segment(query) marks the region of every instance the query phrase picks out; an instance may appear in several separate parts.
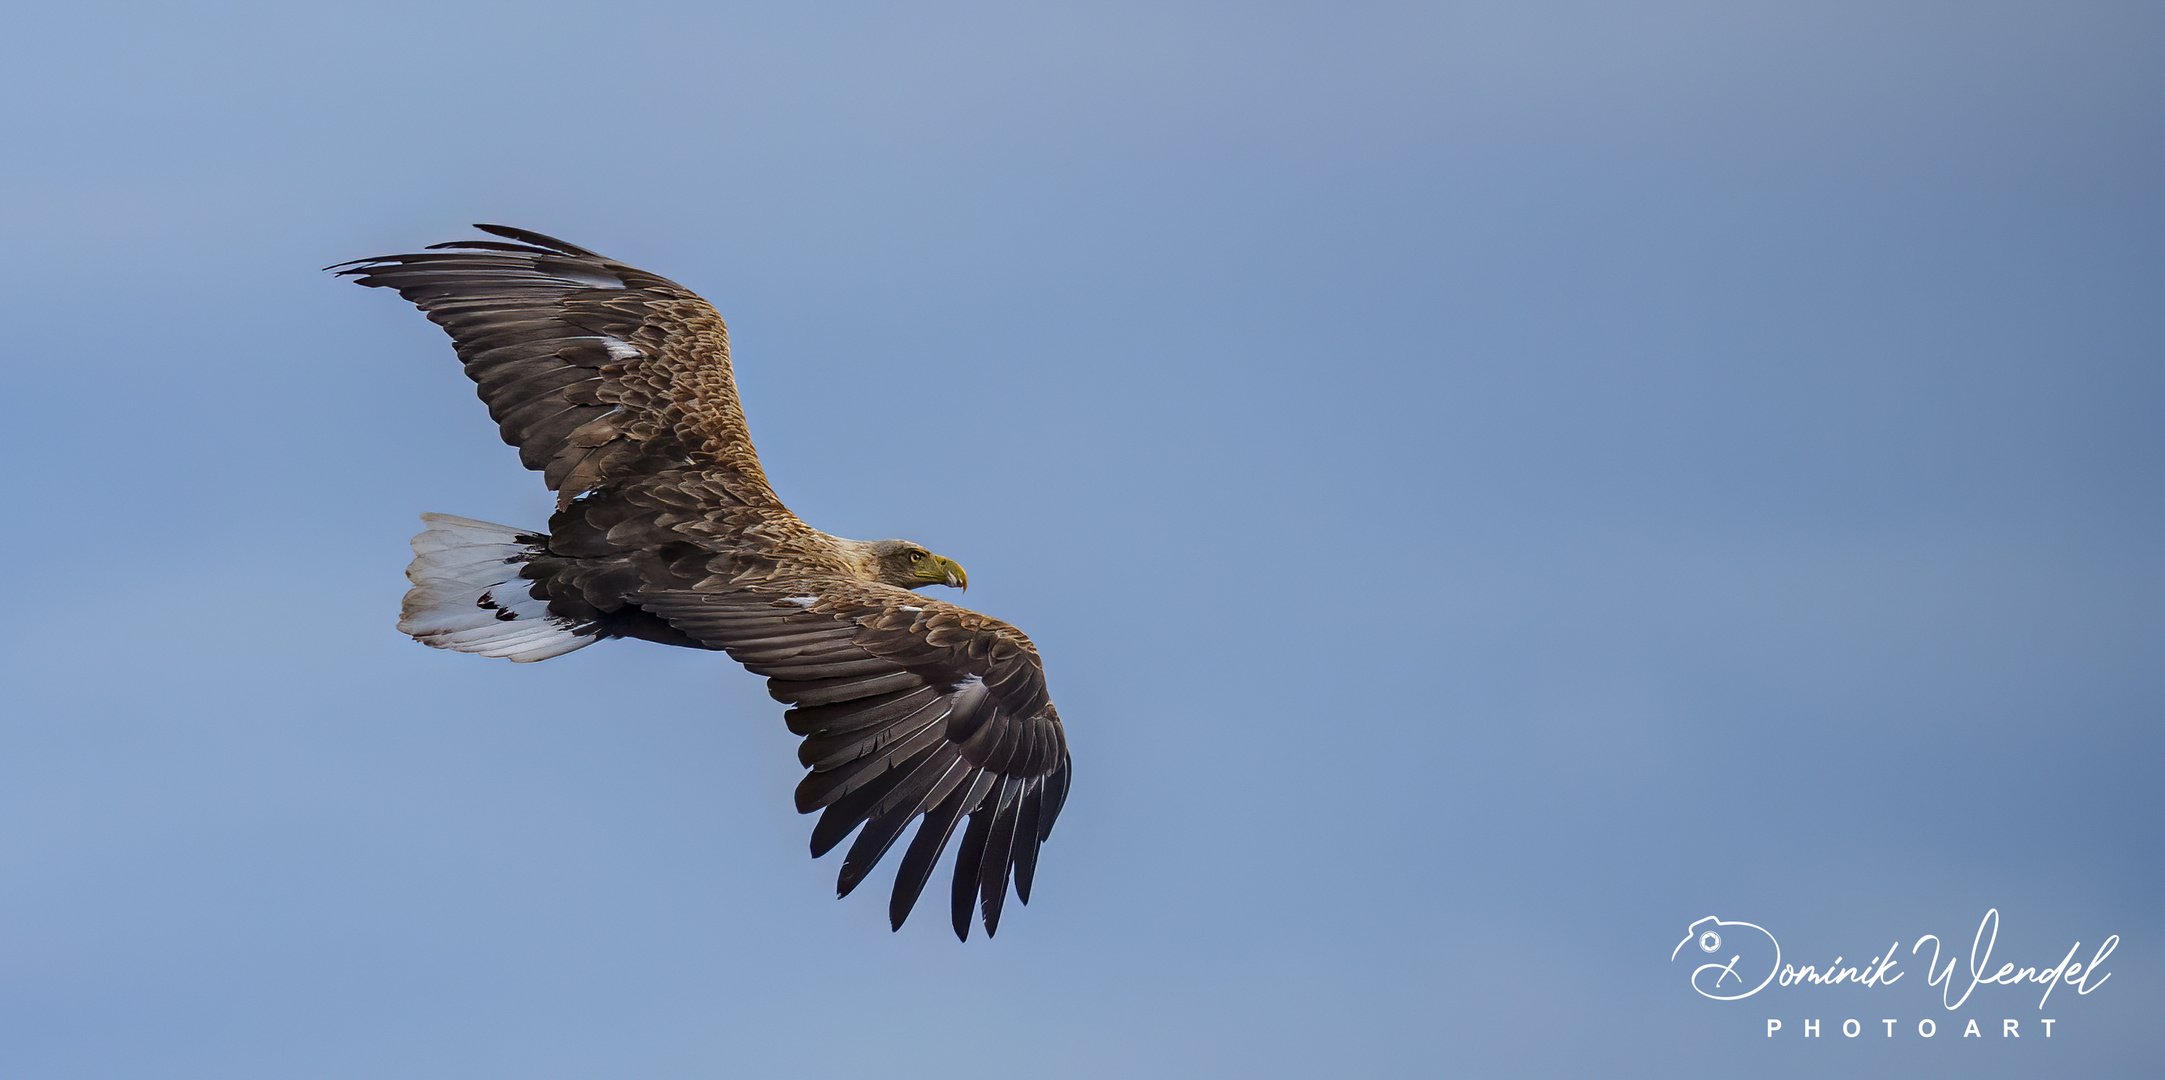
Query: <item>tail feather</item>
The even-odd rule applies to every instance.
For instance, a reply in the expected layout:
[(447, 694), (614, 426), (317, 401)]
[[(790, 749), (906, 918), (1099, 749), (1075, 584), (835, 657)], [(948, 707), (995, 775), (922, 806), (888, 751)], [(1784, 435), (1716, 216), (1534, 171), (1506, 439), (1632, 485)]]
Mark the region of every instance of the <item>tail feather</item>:
[(413, 586), (405, 595), (399, 629), (429, 646), (524, 662), (538, 661), (571, 652), (598, 639), (596, 626), (549, 613), (547, 601), (532, 596), (533, 582), (520, 576), (520, 568), (543, 550), (546, 538), (532, 532), (451, 515), (424, 514), (427, 529), (411, 541), (416, 557), (406, 572)]

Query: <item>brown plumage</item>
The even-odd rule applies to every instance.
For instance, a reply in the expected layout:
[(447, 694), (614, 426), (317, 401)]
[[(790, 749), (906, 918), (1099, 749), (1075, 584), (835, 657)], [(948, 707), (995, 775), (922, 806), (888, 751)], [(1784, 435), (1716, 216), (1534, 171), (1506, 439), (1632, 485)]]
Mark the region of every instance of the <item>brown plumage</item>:
[(445, 328), (505, 439), (559, 497), (546, 535), (444, 515), (425, 515), (400, 628), (429, 645), (524, 661), (545, 659), (611, 636), (723, 651), (769, 681), (809, 771), (796, 792), (800, 812), (822, 812), (811, 839), (815, 857), (856, 833), (839, 873), (839, 893), (851, 893), (914, 819), (921, 822), (898, 868), (889, 919), (899, 929), (961, 821), (969, 818), (955, 859), (952, 910), (955, 933), (966, 940), (973, 908), (994, 934), (1010, 879), (1027, 904), (1040, 844), (1048, 837), (1066, 796), (1071, 763), (1035, 648), (1021, 632), (993, 618), (911, 591), (929, 584), (964, 585), (961, 567), (906, 541), (863, 542), (832, 536), (801, 522), (775, 495), (757, 459), (735, 391), (723, 319), (684, 287), (547, 236), (485, 224), (478, 227), (513, 242), (469, 241), (339, 265), (333, 271), (400, 294)]

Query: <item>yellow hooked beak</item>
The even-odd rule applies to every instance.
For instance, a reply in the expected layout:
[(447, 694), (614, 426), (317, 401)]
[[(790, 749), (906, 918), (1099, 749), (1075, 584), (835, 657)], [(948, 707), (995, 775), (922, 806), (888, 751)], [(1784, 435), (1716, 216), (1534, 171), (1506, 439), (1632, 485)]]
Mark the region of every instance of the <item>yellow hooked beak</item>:
[(961, 566), (953, 560), (943, 557), (936, 557), (936, 565), (938, 570), (944, 573), (944, 584), (948, 586), (967, 590), (967, 575)]
[(941, 584), (967, 590), (967, 575), (958, 563), (945, 557), (927, 553), (917, 558), (912, 577), (916, 580), (932, 584)]

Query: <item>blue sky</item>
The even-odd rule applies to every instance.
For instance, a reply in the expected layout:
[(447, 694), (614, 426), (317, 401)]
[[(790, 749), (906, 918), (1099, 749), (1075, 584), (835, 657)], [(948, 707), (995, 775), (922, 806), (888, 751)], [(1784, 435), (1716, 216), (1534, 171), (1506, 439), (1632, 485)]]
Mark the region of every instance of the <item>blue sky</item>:
[[(2161, 838), (2160, 313), (2165, 17), (2139, 4), (591, 4), (59, 5), (14, 13), (0, 49), (15, 447), (5, 547), (18, 614), (0, 632), (0, 1075), (44, 1078), (551, 1077), (1686, 1075), (2147, 1075), (2159, 1058)], [(887, 933), (884, 876), (840, 904), (790, 805), (795, 749), (760, 681), (716, 656), (622, 642), (530, 666), (425, 650), (391, 629), (420, 512), (540, 525), (550, 500), (497, 438), (438, 331), (405, 305), (316, 268), (467, 236), (475, 220), (547, 231), (688, 284), (729, 318), (751, 427), (782, 496), (832, 533), (917, 539), (970, 568), (969, 604), (1023, 626), (1041, 645), (1076, 757), (1076, 786), (1027, 908), (1010, 907), (997, 940), (956, 944), (935, 911)], [(1902, 949), (1907, 981), (1702, 999), (1670, 949), (1705, 915), (1767, 927), (1799, 965)], [(1964, 953), (1987, 910), (1999, 912), (1998, 960), (2034, 965), (2122, 939), (2093, 993), (1988, 987), (1949, 1011), (1908, 949), (1930, 933)]]

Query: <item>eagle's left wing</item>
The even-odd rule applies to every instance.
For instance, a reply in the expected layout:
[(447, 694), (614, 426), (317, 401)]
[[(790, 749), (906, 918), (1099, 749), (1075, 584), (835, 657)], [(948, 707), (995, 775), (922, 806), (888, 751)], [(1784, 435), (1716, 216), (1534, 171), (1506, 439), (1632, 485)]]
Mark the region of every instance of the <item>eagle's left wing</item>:
[(810, 840), (815, 858), (861, 827), (838, 875), (839, 894), (851, 893), (914, 819), (923, 819), (900, 864), (890, 904), (891, 925), (900, 928), (963, 816), (971, 818), (957, 851), (952, 900), (953, 929), (966, 940), (972, 909), (981, 905), (987, 935), (995, 933), (1011, 875), (1019, 898), (1028, 903), (1039, 845), (1048, 837), (1069, 789), (1070, 758), (1035, 648), (1018, 630), (987, 616), (891, 586), (825, 578), (769, 583), (722, 592), (662, 591), (634, 596), (635, 603), (701, 644), (720, 648), (769, 681), (770, 694), (793, 707), (784, 719), (803, 738), (799, 758), (810, 770), (796, 791), (799, 812), (823, 811)]
[(781, 508), (759, 464), (738, 403), (723, 320), (706, 301), (676, 283), (551, 237), (503, 226), (475, 226), (518, 243), (459, 241), (420, 252), (358, 260), (329, 268), (365, 286), (392, 288), (446, 330), (506, 442), (558, 493), (560, 509), (588, 491), (682, 465), (699, 473), (709, 497), (734, 506)]

